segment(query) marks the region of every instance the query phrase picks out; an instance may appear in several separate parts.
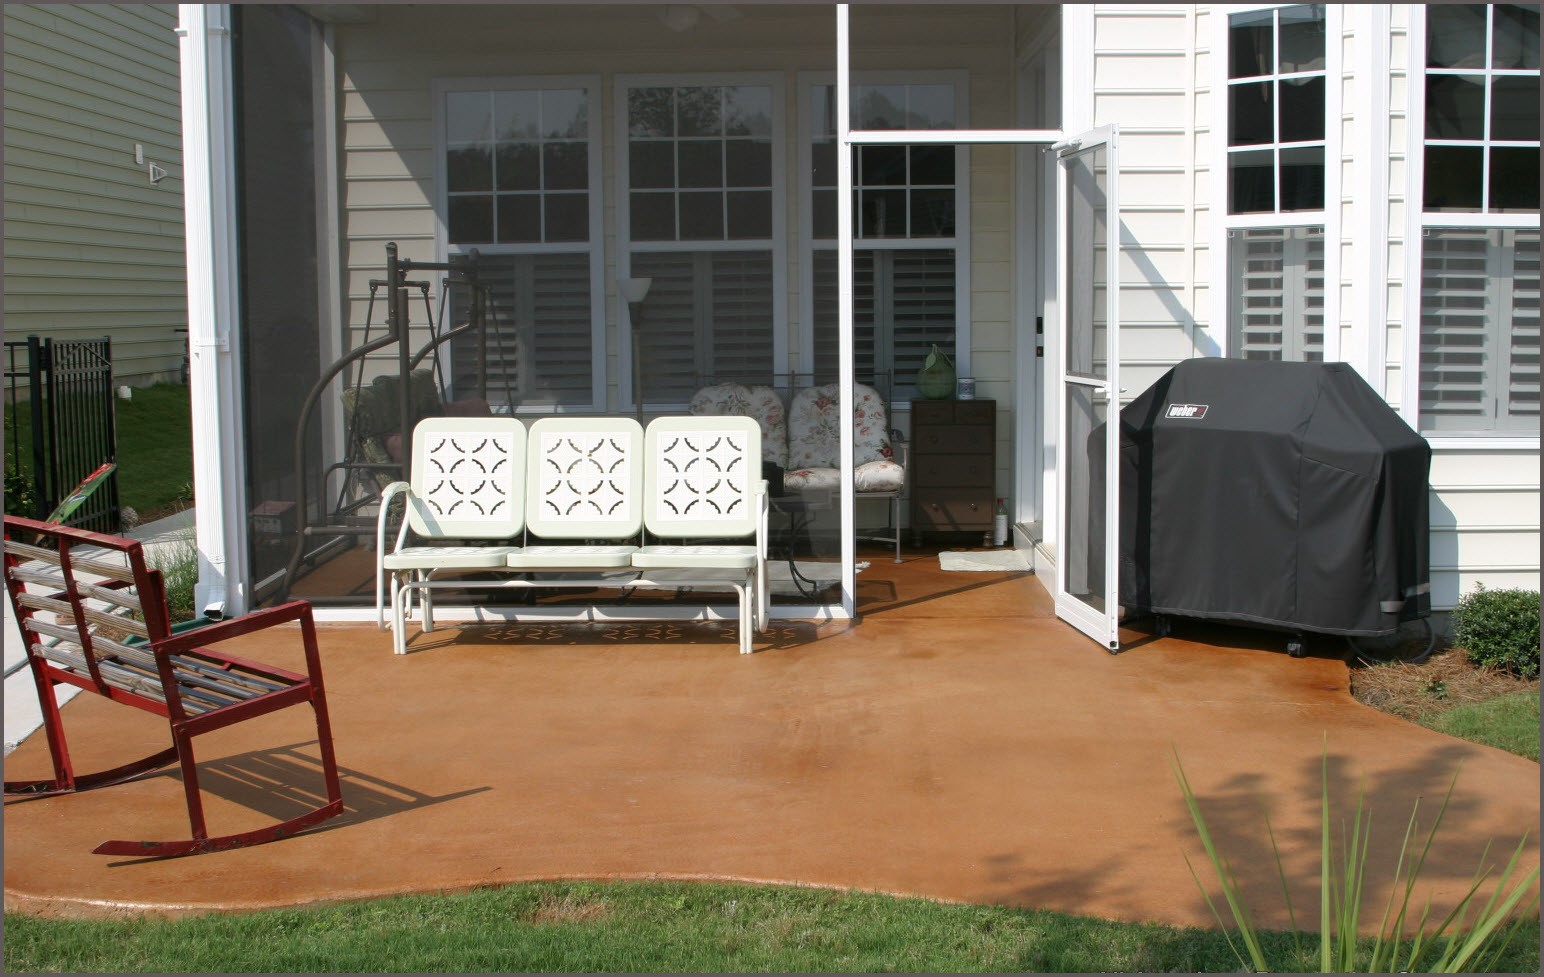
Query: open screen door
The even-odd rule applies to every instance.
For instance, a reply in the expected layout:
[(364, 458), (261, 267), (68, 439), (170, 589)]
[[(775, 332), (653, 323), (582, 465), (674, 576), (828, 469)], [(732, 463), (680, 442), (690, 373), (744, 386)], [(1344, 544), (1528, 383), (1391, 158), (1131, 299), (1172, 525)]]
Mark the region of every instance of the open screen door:
[(1119, 231), (1117, 197), (1117, 128), (1107, 125), (1056, 145), (1059, 232), (1060, 354), (1057, 372), (1060, 402), (1060, 455), (1057, 471), (1061, 524), (1055, 598), (1057, 615), (1112, 651), (1118, 650), (1118, 390), (1118, 281)]

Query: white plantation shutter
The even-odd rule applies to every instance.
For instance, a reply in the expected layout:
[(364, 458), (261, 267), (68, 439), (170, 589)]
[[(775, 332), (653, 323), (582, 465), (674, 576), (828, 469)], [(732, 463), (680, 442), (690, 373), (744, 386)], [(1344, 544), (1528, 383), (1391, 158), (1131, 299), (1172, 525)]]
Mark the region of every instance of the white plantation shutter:
[(1506, 331), (1509, 347), (1509, 365), (1506, 398), (1506, 416), (1521, 428), (1538, 430), (1540, 403), (1540, 232), (1512, 231), (1506, 233), (1512, 244), (1512, 258), (1510, 304), (1511, 320)]
[(773, 271), (770, 253), (762, 252), (711, 252), (710, 256), (711, 272), (711, 316), (706, 345), (711, 349), (709, 362), (699, 364), (704, 375), (756, 378), (769, 377), (772, 371), (773, 331)]
[(888, 365), (895, 378), (893, 397), (909, 399), (915, 394), (915, 378), (935, 343), (951, 358), (955, 359), (955, 255), (952, 250), (888, 251), (890, 276), (887, 282), (890, 304), (888, 319), (893, 321), (892, 351), (894, 360)]
[[(453, 339), (451, 355), (454, 397), (486, 396), (491, 402), (508, 402), (513, 406), (589, 406), (592, 399), (592, 344), (590, 294), (590, 257), (587, 252), (525, 255), (479, 255), (479, 280), (492, 286), (491, 305), (482, 346), (473, 334)], [(465, 322), (464, 298), (458, 293), (451, 324)]]
[(1539, 411), (1539, 233), (1533, 230), (1431, 229), (1423, 240), (1420, 402), (1421, 426), (1427, 431), (1537, 430)]
[[(910, 400), (916, 395), (915, 377), (935, 343), (953, 359), (955, 355), (956, 266), (954, 249), (902, 250), (861, 250), (854, 252), (854, 370), (858, 381), (879, 378), (892, 401)], [(836, 369), (837, 341), (836, 255), (832, 250), (815, 252), (815, 347), (817, 376)]]
[(1234, 358), (1269, 360), (1322, 361), (1324, 357), (1324, 237), (1314, 228), (1270, 228), (1232, 231), (1229, 243), (1231, 280), (1230, 351)]
[[(814, 252), (813, 274), (814, 280), (814, 353), (813, 370), (818, 380), (834, 379), (838, 363), (838, 265), (835, 251), (819, 250)], [(876, 338), (874, 326), (875, 278), (875, 251), (855, 251), (853, 258), (854, 321), (854, 374), (860, 381), (873, 376), (877, 368)]]
[(632, 275), (653, 279), (642, 308), (639, 341), (645, 401), (653, 404), (686, 402), (704, 377), (768, 383), (773, 371), (773, 270), (771, 253), (766, 251), (705, 251), (697, 252), (637, 252), (632, 257)]

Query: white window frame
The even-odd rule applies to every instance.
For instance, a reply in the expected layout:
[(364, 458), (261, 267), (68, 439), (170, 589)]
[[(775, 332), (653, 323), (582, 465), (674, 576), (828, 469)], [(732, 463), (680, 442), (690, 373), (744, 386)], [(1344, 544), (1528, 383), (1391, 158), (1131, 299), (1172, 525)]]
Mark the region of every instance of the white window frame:
[[(1539, 450), (1540, 434), (1519, 434), (1514, 431), (1478, 432), (1449, 434), (1439, 431), (1420, 431), (1420, 363), (1424, 232), (1426, 228), (1538, 229), (1540, 214), (1424, 213), (1425, 90), (1427, 25), (1425, 5), (1413, 4), (1409, 6), (1407, 102), (1406, 111), (1406, 225), (1404, 309), (1404, 327), (1402, 331), (1402, 392), (1400, 414), (1413, 430), (1419, 431), (1435, 448), (1456, 449)], [(1490, 73), (1489, 65), (1468, 74)]]
[[(433, 140), (435, 156), (434, 239), (437, 261), (447, 262), (452, 248), (448, 238), (448, 196), (445, 103), (447, 93), (471, 91), (523, 91), (553, 89), (581, 89), (585, 92), (590, 120), (588, 136), (588, 199), (589, 241), (583, 242), (475, 245), (477, 252), (488, 256), (565, 253), (588, 253), (590, 266), (591, 394), (589, 405), (554, 405), (516, 406), (515, 412), (533, 414), (566, 413), (602, 413), (607, 409), (606, 388), (608, 384), (605, 327), (604, 189), (602, 159), (603, 99), (600, 75), (543, 75), (454, 78), (438, 78), (431, 83), (432, 98)], [(450, 368), (448, 343), (438, 352), (443, 367)]]
[[(953, 250), (955, 255), (955, 339), (954, 362), (959, 376), (971, 376), (970, 201), (970, 145), (962, 143), (955, 145), (956, 199), (955, 232), (953, 238), (887, 238), (870, 241), (855, 238), (855, 250)], [(798, 79), (798, 161), (799, 207), (806, 218), (799, 222), (799, 255), (801, 308), (799, 370), (806, 373), (814, 371), (814, 251), (829, 249), (823, 244), (817, 247), (813, 232), (813, 193), (812, 172), (813, 114), (808, 110), (815, 87), (837, 85), (837, 77), (831, 72), (800, 72)], [(955, 90), (956, 129), (936, 131), (954, 133), (969, 128), (969, 71), (960, 69), (912, 72), (892, 71), (854, 72), (850, 80), (853, 86), (916, 84), (950, 84)], [(892, 410), (909, 412), (910, 402), (892, 403)], [(833, 237), (829, 250), (839, 250), (839, 241)], [(851, 201), (839, 201), (837, 205), (851, 208)], [(892, 389), (897, 379), (891, 378)]]
[(1234, 290), (1229, 272), (1230, 230), (1320, 226), (1325, 241), (1323, 359), (1328, 362), (1341, 360), (1341, 306), (1342, 194), (1344, 90), (1342, 56), (1344, 27), (1341, 4), (1325, 3), (1325, 210), (1230, 215), (1228, 190), (1229, 62), (1229, 25), (1231, 16), (1305, 5), (1306, 4), (1220, 4), (1211, 15), (1212, 88), (1211, 107), (1211, 208), (1209, 261), (1211, 321), (1208, 331), (1222, 356), (1232, 356), (1230, 317)]
[[(786, 88), (783, 74), (771, 72), (630, 74), (615, 76), (613, 90), (613, 129), (617, 149), (614, 175), (616, 278), (630, 278), (633, 252), (734, 251), (770, 251), (773, 289), (771, 373), (787, 372), (787, 263)], [(634, 241), (631, 237), (629, 197), (630, 183), (630, 161), (628, 131), (628, 90), (640, 87), (710, 87), (767, 86), (772, 90), (772, 235), (770, 239), (736, 239), (721, 241)], [(624, 327), (619, 314), (620, 402), (637, 409), (632, 384), (634, 347), (630, 319)], [(652, 411), (685, 411), (687, 403), (648, 403), (643, 406)]]

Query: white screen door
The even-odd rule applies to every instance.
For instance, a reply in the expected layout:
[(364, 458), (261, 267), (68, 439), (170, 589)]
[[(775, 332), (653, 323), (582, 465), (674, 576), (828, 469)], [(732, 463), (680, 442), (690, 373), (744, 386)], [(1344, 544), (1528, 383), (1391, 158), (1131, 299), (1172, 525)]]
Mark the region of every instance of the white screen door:
[(1118, 650), (1118, 372), (1118, 282), (1119, 232), (1117, 193), (1117, 128), (1106, 125), (1054, 146), (1057, 155), (1061, 353), (1057, 369), (1060, 401), (1060, 456), (1057, 472), (1061, 527), (1055, 598), (1057, 615), (1112, 651)]

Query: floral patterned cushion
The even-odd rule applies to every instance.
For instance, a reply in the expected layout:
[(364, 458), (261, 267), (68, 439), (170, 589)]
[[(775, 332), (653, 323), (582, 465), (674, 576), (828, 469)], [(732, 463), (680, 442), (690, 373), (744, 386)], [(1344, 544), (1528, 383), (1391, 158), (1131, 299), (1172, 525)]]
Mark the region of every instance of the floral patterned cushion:
[(688, 413), (698, 416), (747, 416), (757, 419), (762, 433), (763, 459), (786, 469), (788, 462), (788, 443), (786, 418), (782, 401), (774, 389), (768, 386), (748, 386), (737, 383), (723, 383), (699, 389), (693, 396), (688, 406)]
[[(839, 462), (839, 414), (838, 385), (829, 384), (807, 389), (795, 396), (789, 412), (789, 470), (785, 475), (785, 488), (794, 489), (837, 488)], [(862, 384), (854, 384), (854, 432), (855, 490), (859, 492), (887, 492), (900, 490), (904, 484), (904, 468), (895, 461), (888, 435), (888, 419), (886, 405), (875, 389)]]
[[(835, 383), (805, 389), (795, 396), (789, 411), (789, 463), (792, 468), (839, 467), (839, 410), (838, 387)], [(858, 465), (877, 460), (893, 460), (893, 454), (888, 437), (888, 422), (886, 405), (875, 389), (862, 384), (854, 384), (854, 461)]]
[[(896, 462), (887, 460), (875, 460), (858, 465), (854, 472), (855, 491), (859, 493), (900, 491), (904, 484), (904, 468)], [(819, 490), (835, 491), (838, 486), (839, 469), (832, 467), (796, 469), (785, 473), (784, 486), (789, 493)]]

